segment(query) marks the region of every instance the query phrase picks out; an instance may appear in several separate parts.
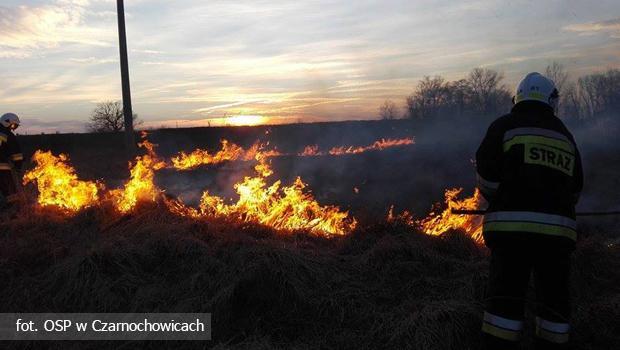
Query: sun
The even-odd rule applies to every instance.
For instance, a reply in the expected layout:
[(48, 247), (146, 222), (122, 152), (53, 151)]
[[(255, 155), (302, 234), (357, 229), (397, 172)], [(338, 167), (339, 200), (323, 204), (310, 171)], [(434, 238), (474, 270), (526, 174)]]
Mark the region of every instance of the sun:
[(237, 126), (251, 126), (263, 124), (269, 119), (265, 117), (260, 115), (237, 115), (235, 116), (231, 116), (226, 118), (226, 123), (230, 125)]

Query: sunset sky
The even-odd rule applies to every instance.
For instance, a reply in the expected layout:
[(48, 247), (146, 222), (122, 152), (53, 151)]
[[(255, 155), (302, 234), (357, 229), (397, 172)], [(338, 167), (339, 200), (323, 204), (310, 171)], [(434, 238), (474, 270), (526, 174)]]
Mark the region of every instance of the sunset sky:
[[(130, 68), (134, 110), (148, 126), (192, 126), (221, 123), (224, 115), (234, 116), (229, 123), (252, 122), (257, 115), (261, 122), (319, 121), (376, 118), (378, 106), (387, 98), (401, 105), (422, 76), (440, 74), (451, 80), (462, 77), (472, 68), (480, 66), (504, 71), (507, 85), (512, 85), (527, 71), (542, 71), (549, 62), (556, 60), (565, 65), (574, 78), (585, 73), (620, 67), (620, 2), (616, 0), (582, 1), (457, 1), (405, 1), (270, 1), (126, 0), (126, 10)], [(22, 133), (84, 131), (84, 124), (97, 101), (121, 99), (115, 0), (50, 0), (26, 1), (4, 0), (0, 6), (0, 113), (15, 112), (23, 118)]]

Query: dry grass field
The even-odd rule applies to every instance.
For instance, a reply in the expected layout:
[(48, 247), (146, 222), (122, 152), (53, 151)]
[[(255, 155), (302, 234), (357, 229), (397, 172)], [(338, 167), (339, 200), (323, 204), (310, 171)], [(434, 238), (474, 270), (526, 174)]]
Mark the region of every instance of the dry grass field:
[[(406, 209), (419, 219), (426, 216), (435, 202), (442, 202), (445, 188), (464, 187), (465, 197), (473, 193), (474, 175), (471, 159), (483, 130), (476, 128), (441, 133), (417, 128), (404, 121), (385, 121), (262, 127), (159, 130), (148, 135), (162, 159), (198, 147), (215, 148), (223, 137), (247, 148), (258, 138), (290, 156), (272, 158), (273, 175), (288, 185), (299, 175), (320, 205), (336, 205), (357, 218), (357, 227), (345, 235), (327, 237), (308, 229), (278, 230), (266, 225), (231, 217), (186, 217), (171, 212), (163, 199), (182, 197), (190, 204), (198, 199), (191, 195), (207, 189), (226, 198), (234, 196), (231, 184), (253, 171), (248, 162), (229, 162), (182, 172), (164, 168), (155, 175), (155, 183), (167, 192), (161, 199), (139, 204), (129, 212), (120, 215), (108, 202), (69, 215), (53, 207), (41, 207), (35, 204), (37, 192), (32, 184), (26, 188), (28, 199), (22, 206), (0, 212), (0, 312), (213, 312), (213, 342), (117, 342), (1, 343), (2, 348), (100, 349), (105, 348), (148, 349), (478, 349), (489, 251), (458, 228), (431, 237), (404, 219), (386, 219), (388, 209), (394, 205), (396, 213)], [(572, 342), (574, 349), (617, 349), (620, 345), (620, 250), (617, 218), (580, 220), (580, 237), (574, 256), (572, 291), (574, 301)], [(99, 180), (112, 189), (122, 185), (130, 176), (120, 134), (97, 135), (39, 135), (20, 138), (29, 157), (37, 149), (67, 153), (80, 179)], [(584, 150), (587, 186), (581, 206), (588, 209), (610, 209), (618, 202), (620, 159), (616, 148), (587, 146)], [(300, 157), (293, 155), (316, 143), (321, 149), (345, 145), (368, 145), (380, 138), (415, 137), (416, 145), (340, 156)], [(528, 310), (533, 310), (534, 301), (529, 301)]]

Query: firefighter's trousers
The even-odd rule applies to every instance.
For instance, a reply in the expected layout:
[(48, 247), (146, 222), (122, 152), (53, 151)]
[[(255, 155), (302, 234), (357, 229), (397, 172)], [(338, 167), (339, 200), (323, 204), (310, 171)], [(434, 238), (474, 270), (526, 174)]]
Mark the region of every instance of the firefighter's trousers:
[(0, 194), (5, 195), (3, 196), (7, 197), (16, 193), (16, 184), (15, 184), (13, 176), (10, 170), (0, 170)]
[(540, 247), (532, 246), (522, 249), (514, 247), (499, 247), (492, 249), (489, 278), (482, 331), (487, 349), (518, 349), (524, 323), (525, 300), (531, 274), (533, 274), (536, 298), (535, 340), (535, 349), (565, 349), (568, 344), (570, 307), (569, 292), (570, 251), (561, 251), (548, 247)]

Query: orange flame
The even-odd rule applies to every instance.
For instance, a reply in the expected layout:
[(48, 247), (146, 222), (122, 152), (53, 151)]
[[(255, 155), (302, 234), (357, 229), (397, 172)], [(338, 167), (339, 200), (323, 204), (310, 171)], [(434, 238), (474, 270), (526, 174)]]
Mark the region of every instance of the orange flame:
[[(240, 198), (235, 202), (228, 203), (218, 196), (212, 195), (207, 191), (203, 193), (199, 208), (186, 207), (180, 200), (164, 200), (171, 211), (180, 215), (196, 218), (214, 216), (228, 216), (241, 221), (251, 221), (261, 223), (277, 229), (292, 230), (303, 229), (329, 236), (346, 234), (356, 228), (357, 222), (347, 211), (342, 211), (336, 206), (323, 206), (318, 203), (301, 178), (297, 177), (291, 186), (283, 186), (279, 180), (269, 184), (266, 179), (274, 173), (269, 163), (269, 158), (283, 155), (275, 150), (263, 150), (264, 146), (257, 143), (247, 150), (223, 139), (221, 150), (212, 155), (203, 150), (196, 150), (189, 154), (181, 153), (172, 159), (174, 167), (181, 170), (193, 168), (203, 164), (214, 164), (227, 161), (255, 159), (258, 163), (255, 167), (256, 176), (249, 176), (233, 186)], [(66, 164), (67, 158), (63, 154), (57, 158), (48, 153), (38, 151), (34, 158), (38, 165), (35, 169), (28, 173), (24, 181), (37, 181), (40, 190), (39, 203), (44, 204), (52, 204), (75, 211), (87, 206), (96, 204), (99, 200), (97, 183), (78, 181), (74, 169)], [(134, 162), (130, 164), (130, 179), (122, 188), (110, 191), (105, 198), (111, 201), (119, 212), (126, 213), (134, 209), (140, 201), (157, 201), (163, 191), (154, 185), (154, 176), (156, 171), (166, 166), (165, 162), (159, 159), (154, 150), (154, 145), (145, 140), (138, 145), (146, 150), (146, 154), (135, 158)], [(346, 154), (355, 154), (372, 150), (381, 150), (391, 147), (413, 144), (413, 139), (402, 139), (398, 140), (380, 140), (369, 146), (361, 147), (334, 148), (328, 152), (333, 155)], [(439, 228), (430, 229), (431, 221), (442, 227), (445, 213), (439, 218), (430, 218), (424, 219), (425, 231), (437, 231)], [(307, 146), (302, 155), (319, 155), (318, 146)], [(408, 212), (397, 217), (409, 223), (415, 223), (412, 217)], [(360, 193), (356, 187), (355, 192)]]
[(445, 203), (448, 207), (439, 214), (431, 213), (425, 218), (418, 222), (423, 232), (429, 235), (440, 235), (449, 230), (460, 229), (464, 231), (477, 242), (483, 243), (482, 230), (482, 216), (454, 214), (450, 211), (453, 209), (467, 209), (474, 210), (481, 206), (483, 199), (478, 189), (476, 189), (473, 196), (461, 200), (457, 199), (458, 195), (462, 192), (462, 188), (458, 189), (448, 189), (445, 193)]
[[(393, 147), (411, 145), (415, 143), (414, 138), (405, 138), (401, 139), (383, 139), (376, 141), (372, 144), (367, 146), (353, 147), (355, 146), (347, 146), (333, 147), (326, 153), (334, 156), (349, 154), (357, 154), (372, 151), (378, 151)], [(321, 156), (327, 154), (320, 151), (318, 145), (307, 145), (301, 153), (297, 154), (300, 156)]]
[(401, 213), (397, 215), (394, 214), (394, 208), (395, 207), (391, 206), (388, 212), (387, 219), (386, 217), (387, 222), (392, 223), (401, 223), (410, 226), (416, 226), (416, 222), (413, 216), (410, 212), (405, 210)]
[(344, 146), (331, 148), (328, 153), (331, 155), (357, 154), (369, 151), (379, 150), (383, 150), (388, 148), (407, 145), (411, 145), (415, 143), (413, 138), (406, 138), (402, 139), (383, 139), (376, 141), (372, 144), (368, 146), (358, 147), (351, 147), (353, 146), (346, 147)]
[(273, 173), (265, 157), (261, 157), (259, 152), (257, 159), (259, 163), (255, 168), (258, 175), (254, 177), (245, 177), (243, 181), (233, 185), (239, 197), (236, 203), (228, 204), (221, 198), (205, 191), (201, 199), (199, 210), (188, 208), (177, 201), (168, 201), (169, 208), (177, 214), (191, 217), (206, 216), (228, 216), (244, 221), (254, 221), (274, 228), (287, 230), (306, 229), (312, 232), (329, 235), (343, 235), (354, 229), (357, 223), (355, 219), (350, 217), (347, 211), (343, 212), (336, 206), (321, 206), (306, 189), (307, 185), (298, 177), (292, 185), (282, 187), (279, 180), (268, 186), (265, 178)]
[[(123, 213), (131, 211), (139, 201), (155, 201), (162, 191), (153, 182), (155, 171), (165, 167), (166, 164), (158, 158), (154, 151), (154, 145), (145, 140), (137, 145), (146, 149), (147, 154), (136, 157), (134, 165), (130, 165), (130, 179), (125, 185), (123, 189), (117, 189), (109, 192), (117, 210)], [(143, 139), (147, 135), (143, 134)]]
[[(204, 165), (218, 164), (226, 161), (245, 160), (245, 161), (253, 159), (261, 146), (256, 142), (253, 146), (246, 150), (239, 146), (224, 139), (225, 140), (221, 140), (221, 149), (213, 155), (207, 150), (201, 149), (197, 149), (188, 154), (184, 152), (181, 152), (176, 156), (171, 159), (174, 168), (181, 170), (189, 170)], [(274, 151), (274, 155), (278, 152)]]
[[(197, 149), (189, 153), (182, 152), (171, 158), (172, 165), (175, 169), (182, 170), (187, 170), (194, 169), (203, 165), (208, 165), (219, 164), (223, 162), (240, 160), (247, 161), (256, 158), (257, 153), (262, 153), (263, 157), (275, 157), (287, 155), (276, 150), (264, 150), (266, 145), (258, 143), (246, 150), (239, 146), (224, 139), (221, 142), (221, 149), (214, 154), (204, 149)], [(374, 150), (383, 150), (387, 148), (414, 144), (414, 138), (406, 138), (402, 139), (381, 139), (368, 146), (358, 147), (349, 146), (333, 147), (327, 154), (333, 155), (356, 154)], [(304, 148), (303, 152), (296, 155), (301, 156), (319, 156), (326, 154), (319, 151), (318, 145), (309, 145)]]
[(264, 144), (256, 143), (246, 150), (239, 146), (224, 139), (221, 142), (222, 148), (213, 155), (207, 150), (197, 149), (188, 154), (181, 152), (176, 156), (171, 159), (174, 168), (178, 170), (188, 170), (196, 168), (203, 165), (210, 165), (217, 164), (228, 161), (237, 161), (235, 160), (248, 161), (254, 159), (263, 159), (284, 155), (275, 149), (269, 150), (263, 150), (269, 144)]
[(31, 182), (36, 183), (39, 192), (38, 203), (43, 206), (55, 206), (69, 212), (76, 212), (86, 207), (92, 206), (98, 202), (99, 198), (98, 192), (100, 185), (94, 182), (79, 180), (75, 173), (75, 169), (68, 164), (68, 157), (62, 153), (56, 157), (50, 152), (44, 152), (39, 150), (34, 153), (32, 160), (36, 163), (35, 168), (27, 172), (24, 176), (23, 183), (27, 184)]
[(303, 152), (300, 153), (299, 156), (315, 156), (322, 155), (321, 151), (320, 153), (318, 145), (309, 145), (304, 148)]

